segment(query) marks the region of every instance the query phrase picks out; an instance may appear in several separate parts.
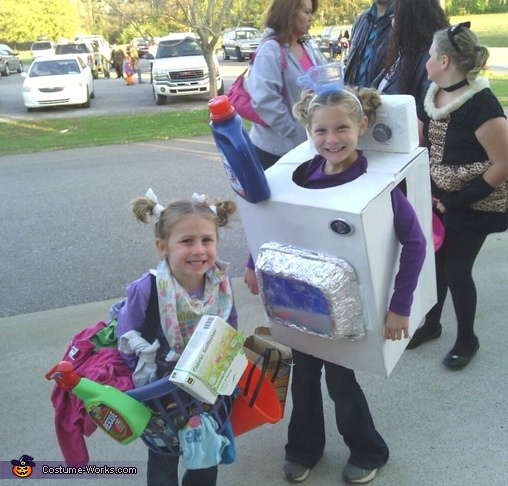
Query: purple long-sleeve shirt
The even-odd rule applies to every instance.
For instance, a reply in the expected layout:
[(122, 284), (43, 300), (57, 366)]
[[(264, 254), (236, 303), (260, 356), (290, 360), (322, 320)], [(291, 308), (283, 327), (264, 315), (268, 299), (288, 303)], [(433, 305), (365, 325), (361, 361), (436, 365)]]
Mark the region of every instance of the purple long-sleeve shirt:
[[(402, 246), (398, 270), (395, 280), (394, 289), (388, 310), (401, 315), (409, 316), (413, 299), (413, 294), (418, 282), (418, 278), (424, 262), (426, 249), (426, 241), (414, 210), (402, 191), (397, 186), (391, 193), (392, 204), (394, 219), (394, 228), (398, 239)], [(325, 174), (323, 170), (326, 159), (319, 155), (299, 166), (293, 174), (293, 181), (300, 186), (311, 189), (321, 189), (343, 185), (356, 179), (367, 171), (367, 159), (359, 150), (359, 157), (350, 167), (339, 173), (331, 175)], [(251, 256), (246, 266), (254, 270), (254, 262)]]

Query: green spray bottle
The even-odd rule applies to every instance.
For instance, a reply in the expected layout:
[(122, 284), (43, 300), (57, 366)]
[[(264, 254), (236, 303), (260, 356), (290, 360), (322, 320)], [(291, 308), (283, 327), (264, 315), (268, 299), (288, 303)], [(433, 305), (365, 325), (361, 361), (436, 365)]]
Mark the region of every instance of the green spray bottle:
[(149, 408), (140, 402), (112, 386), (100, 384), (80, 376), (74, 372), (72, 362), (62, 361), (45, 374), (47, 380), (54, 379), (57, 384), (65, 390), (70, 391), (84, 402), (87, 413), (92, 422), (118, 442), (122, 444), (128, 444), (140, 436), (143, 432), (151, 416), (151, 412)]

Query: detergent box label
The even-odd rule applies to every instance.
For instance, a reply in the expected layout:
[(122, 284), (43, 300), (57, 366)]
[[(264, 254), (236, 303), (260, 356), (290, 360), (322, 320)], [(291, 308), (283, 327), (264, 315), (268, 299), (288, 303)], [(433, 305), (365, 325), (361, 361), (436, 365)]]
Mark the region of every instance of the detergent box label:
[(205, 315), (201, 319), (172, 373), (169, 380), (199, 400), (213, 404), (219, 395), (231, 395), (242, 375), (247, 365), (247, 360), (243, 348), (245, 338), (224, 320), (216, 316)]

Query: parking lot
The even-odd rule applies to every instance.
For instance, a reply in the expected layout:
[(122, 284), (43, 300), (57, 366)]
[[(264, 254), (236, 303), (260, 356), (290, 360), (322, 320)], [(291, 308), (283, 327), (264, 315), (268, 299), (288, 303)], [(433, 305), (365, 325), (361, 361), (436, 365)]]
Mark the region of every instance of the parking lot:
[[(95, 98), (91, 100), (91, 108), (85, 109), (78, 107), (50, 107), (41, 109), (34, 113), (28, 113), (23, 103), (22, 86), (24, 78), (17, 73), (13, 73), (7, 77), (2, 77), (0, 81), (0, 120), (5, 119), (21, 120), (47, 118), (60, 118), (80, 116), (94, 116), (149, 112), (162, 112), (205, 108), (210, 95), (196, 96), (182, 96), (173, 98), (164, 106), (156, 106), (150, 81), (150, 62), (141, 58), (140, 63), (144, 84), (139, 85), (127, 86), (122, 79), (117, 79), (113, 71), (111, 79), (105, 79), (102, 74), (94, 82)], [(234, 60), (224, 61), (222, 56), (218, 56), (226, 89), (246, 67), (247, 62), (238, 62)], [(23, 69), (28, 70), (29, 66), (25, 65)]]

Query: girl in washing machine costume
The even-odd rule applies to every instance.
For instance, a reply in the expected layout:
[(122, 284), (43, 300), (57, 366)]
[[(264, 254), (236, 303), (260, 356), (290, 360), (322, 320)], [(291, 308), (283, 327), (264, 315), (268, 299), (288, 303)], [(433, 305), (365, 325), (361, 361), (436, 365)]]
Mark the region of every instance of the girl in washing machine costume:
[[(293, 408), (289, 425), (283, 474), (287, 480), (303, 481), (322, 456), (325, 444), (324, 418), (320, 379), (323, 366), (326, 372), (326, 382), (329, 394), (334, 403), (337, 427), (350, 451), (350, 457), (342, 472), (343, 480), (353, 483), (365, 483), (374, 478), (378, 469), (387, 462), (389, 454), (387, 445), (376, 429), (365, 397), (352, 370), (293, 349), (293, 366), (292, 392)], [(300, 165), (293, 173), (293, 181), (299, 186), (311, 189), (319, 189), (347, 184), (367, 172), (368, 162), (362, 151), (357, 149), (358, 138), (364, 132), (381, 102), (379, 94), (373, 89), (345, 89), (320, 94), (310, 91), (304, 92), (301, 99), (293, 108), (293, 114), (307, 129), (318, 153), (314, 158)], [(384, 325), (384, 339), (398, 340), (408, 337), (408, 324), (414, 292), (425, 257), (426, 241), (415, 213), (401, 189), (397, 187), (391, 193), (395, 232), (402, 247), (398, 272)], [(252, 257), (247, 264), (251, 271), (246, 272), (245, 281), (253, 293), (258, 292)]]

